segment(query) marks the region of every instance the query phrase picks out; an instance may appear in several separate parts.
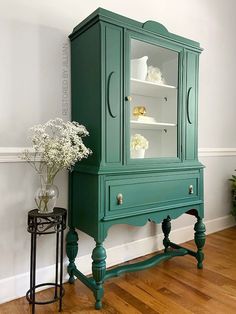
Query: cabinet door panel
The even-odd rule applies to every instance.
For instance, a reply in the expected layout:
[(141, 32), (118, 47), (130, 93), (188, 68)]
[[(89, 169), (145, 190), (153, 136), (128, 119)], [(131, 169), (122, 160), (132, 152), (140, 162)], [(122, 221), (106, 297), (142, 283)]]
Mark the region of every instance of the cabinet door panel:
[(195, 159), (197, 155), (197, 127), (196, 129), (197, 123), (197, 83), (198, 61), (198, 55), (195, 53), (187, 51), (186, 56), (186, 62), (187, 68), (186, 66), (187, 71), (186, 76), (186, 159), (191, 160)]
[(105, 62), (106, 82), (105, 80), (106, 88), (106, 92), (105, 96), (106, 100), (105, 112), (106, 126), (106, 131), (105, 129), (106, 136), (105, 149), (106, 163), (111, 163), (118, 164), (122, 162), (122, 80), (123, 56), (122, 51), (123, 47), (122, 34), (122, 30), (121, 28), (106, 24), (105, 27)]

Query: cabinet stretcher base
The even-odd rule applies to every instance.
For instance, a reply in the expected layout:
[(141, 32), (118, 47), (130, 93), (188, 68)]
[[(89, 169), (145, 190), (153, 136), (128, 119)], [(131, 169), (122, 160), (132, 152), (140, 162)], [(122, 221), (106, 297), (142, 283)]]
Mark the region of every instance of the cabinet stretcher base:
[(104, 293), (103, 282), (110, 278), (115, 277), (127, 272), (134, 272), (152, 267), (163, 261), (169, 260), (171, 258), (177, 256), (191, 255), (197, 259), (197, 266), (199, 269), (203, 268), (203, 262), (204, 256), (203, 249), (205, 242), (205, 226), (202, 218), (196, 214), (197, 221), (194, 226), (195, 233), (194, 238), (197, 248), (196, 252), (181, 246), (170, 241), (169, 236), (171, 229), (171, 220), (169, 216), (162, 221), (162, 228), (164, 235), (163, 243), (164, 247), (164, 253), (159, 253), (143, 261), (138, 262), (115, 267), (110, 270), (106, 270), (106, 251), (102, 243), (96, 241), (96, 245), (92, 253), (92, 276), (86, 276), (78, 270), (75, 264), (75, 260), (78, 250), (78, 235), (74, 228), (71, 228), (67, 235), (67, 241), (66, 250), (70, 262), (67, 269), (70, 277), (68, 282), (73, 283), (76, 277), (90, 289), (94, 293), (95, 301), (95, 309), (102, 309), (102, 300)]
[[(146, 269), (154, 266), (173, 257), (178, 256), (183, 256), (187, 254), (189, 254), (195, 256), (198, 254), (187, 249), (183, 248), (178, 245), (171, 243), (171, 245), (175, 246), (176, 249), (178, 246), (178, 250), (168, 251), (165, 253), (160, 253), (144, 261), (139, 262), (131, 264), (119, 266), (107, 271), (105, 276), (104, 281), (113, 277), (117, 277), (127, 272), (134, 272)], [(91, 277), (88, 277), (78, 270), (76, 266), (75, 265), (73, 269), (68, 267), (68, 272), (70, 276), (75, 276), (89, 288), (93, 291), (96, 291), (97, 289), (95, 280)]]
[[(172, 242), (169, 242), (169, 246), (175, 250), (169, 250), (163, 253), (159, 253), (156, 255), (143, 261), (131, 264), (119, 266), (107, 271), (104, 277), (103, 282), (113, 277), (117, 277), (127, 272), (134, 272), (146, 269), (155, 266), (160, 263), (167, 260), (171, 259), (173, 257), (179, 256), (183, 256), (188, 254), (197, 258), (197, 252), (192, 251), (183, 247)], [(68, 272), (71, 277), (76, 277), (84, 284), (94, 293), (96, 300), (101, 300), (104, 293), (103, 287), (101, 286), (99, 287), (93, 277), (87, 276), (80, 272), (74, 263), (73, 267), (68, 267)], [(99, 309), (102, 307), (101, 301), (96, 303), (94, 308)]]

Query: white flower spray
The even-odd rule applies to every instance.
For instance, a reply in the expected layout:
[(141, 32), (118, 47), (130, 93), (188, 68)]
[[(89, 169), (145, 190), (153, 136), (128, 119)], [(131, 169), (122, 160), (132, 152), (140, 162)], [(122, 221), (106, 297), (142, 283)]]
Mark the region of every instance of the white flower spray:
[[(30, 164), (40, 176), (41, 180), (41, 190), (43, 185), (49, 186), (52, 185), (55, 177), (58, 172), (63, 169), (72, 170), (76, 162), (88, 157), (93, 152), (84, 145), (82, 138), (90, 134), (89, 133), (84, 126), (76, 122), (69, 122), (71, 121), (64, 122), (60, 117), (53, 120), (50, 120), (44, 124), (36, 125), (30, 129), (31, 135), (30, 137), (33, 145), (32, 150), (26, 150), (22, 153), (21, 158)], [(41, 211), (48, 211), (48, 205), (50, 201), (50, 194), (46, 189), (40, 192), (39, 202), (35, 197), (36, 204)]]
[(27, 160), (32, 167), (40, 174), (45, 173), (49, 182), (52, 182), (58, 172), (63, 169), (73, 170), (72, 169), (76, 162), (88, 157), (93, 152), (84, 145), (82, 138), (90, 134), (85, 127), (77, 122), (69, 122), (71, 121), (64, 122), (60, 117), (53, 120), (50, 120), (44, 124), (40, 124), (35, 126), (29, 130), (33, 133), (30, 137), (33, 145), (33, 155), (29, 150), (25, 150), (22, 155), (22, 159)]

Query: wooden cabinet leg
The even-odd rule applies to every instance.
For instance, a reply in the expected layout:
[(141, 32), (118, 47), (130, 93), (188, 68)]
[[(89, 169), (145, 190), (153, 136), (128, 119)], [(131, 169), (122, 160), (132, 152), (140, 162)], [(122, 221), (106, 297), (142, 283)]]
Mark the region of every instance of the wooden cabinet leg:
[(162, 225), (162, 230), (164, 234), (163, 244), (165, 248), (164, 251), (167, 252), (167, 248), (168, 250), (170, 239), (169, 241), (169, 236), (171, 229), (171, 218), (168, 216), (167, 218), (163, 220)]
[(93, 277), (96, 283), (97, 287), (96, 292), (95, 290), (94, 294), (96, 301), (95, 305), (95, 309), (101, 309), (102, 307), (102, 298), (104, 293), (103, 284), (106, 271), (106, 251), (102, 244), (103, 243), (96, 243), (96, 247), (94, 249), (92, 253), (92, 261), (93, 259), (92, 267), (92, 271)]
[(203, 248), (205, 244), (205, 240), (206, 238), (205, 233), (206, 229), (202, 218), (198, 217), (197, 217), (197, 222), (194, 227), (195, 233), (194, 238), (198, 251), (197, 249), (197, 253), (196, 258), (198, 262), (197, 266), (200, 270), (201, 269), (203, 268), (203, 263), (204, 257)]
[(69, 232), (67, 233), (66, 240), (66, 252), (69, 259), (69, 264), (67, 269), (70, 277), (69, 278), (69, 283), (74, 283), (75, 279), (75, 278), (73, 274), (73, 269), (76, 269), (75, 262), (74, 264), (78, 251), (78, 235), (74, 228), (70, 228)]

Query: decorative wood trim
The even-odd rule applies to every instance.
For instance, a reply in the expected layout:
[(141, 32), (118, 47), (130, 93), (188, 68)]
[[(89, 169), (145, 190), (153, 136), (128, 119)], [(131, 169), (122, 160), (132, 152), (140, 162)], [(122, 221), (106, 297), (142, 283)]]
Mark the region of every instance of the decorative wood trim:
[(13, 163), (26, 162), (26, 161), (21, 159), (20, 156), (21, 153), (26, 149), (27, 149), (30, 151), (32, 151), (32, 148), (28, 147), (0, 147), (0, 163)]
[[(23, 160), (18, 156), (22, 153), (23, 149), (33, 150), (29, 147), (0, 147), (0, 163), (10, 163), (27, 162)], [(219, 157), (236, 156), (236, 148), (199, 148), (198, 153), (199, 151), (199, 157)]]
[(236, 156), (236, 148), (199, 148), (198, 153), (199, 153), (199, 157), (221, 157), (232, 156)]
[[(107, 249), (107, 267), (109, 267), (152, 253), (163, 248), (162, 242), (163, 240), (163, 233), (154, 236), (145, 238), (132, 242), (127, 243)], [(18, 275), (2, 279), (0, 281), (1, 292), (0, 297), (0, 303), (4, 303), (17, 298), (24, 296), (29, 287), (29, 273), (24, 273)], [(211, 220), (205, 221), (207, 234), (209, 234), (234, 226), (235, 222), (231, 215), (221, 217)], [(179, 244), (194, 239), (194, 230), (192, 225), (171, 231), (170, 237), (172, 241)], [(37, 282), (49, 282), (54, 280), (54, 273), (55, 269), (53, 265), (43, 268), (37, 269)], [(77, 258), (76, 263), (79, 267), (80, 271), (86, 275), (91, 274), (91, 255), (89, 254)], [(68, 282), (69, 276), (66, 270), (69, 263), (68, 259), (64, 258), (64, 282)]]

